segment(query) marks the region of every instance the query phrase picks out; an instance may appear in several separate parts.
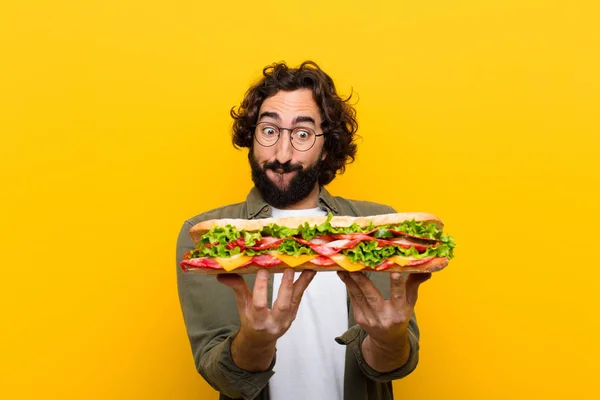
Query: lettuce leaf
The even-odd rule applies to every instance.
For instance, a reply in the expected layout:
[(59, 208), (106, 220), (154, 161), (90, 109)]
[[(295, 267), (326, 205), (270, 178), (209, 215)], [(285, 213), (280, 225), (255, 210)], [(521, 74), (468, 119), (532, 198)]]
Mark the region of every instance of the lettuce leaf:
[(272, 223), (267, 226), (266, 225), (260, 233), (264, 236), (272, 236), (278, 238), (284, 238), (298, 235), (298, 229), (289, 228), (280, 226), (274, 223)]
[(386, 239), (393, 238), (394, 236), (393, 232), (389, 229), (380, 229), (374, 233), (373, 236), (378, 239)]
[(242, 231), (244, 236), (245, 245), (248, 246), (255, 246), (257, 242), (261, 240), (262, 236), (260, 232), (252, 232)]
[(218, 244), (207, 247), (198, 247), (190, 253), (190, 258), (211, 257), (222, 257), (224, 258), (233, 256), (240, 253), (240, 248), (236, 247), (231, 250), (226, 248), (226, 244)]
[(391, 246), (377, 247), (377, 241), (363, 241), (353, 248), (347, 250), (343, 250), (342, 254), (346, 255), (351, 261), (355, 263), (359, 261), (370, 267), (374, 267), (382, 263), (387, 258), (398, 255), (408, 257), (412, 257), (416, 259), (422, 259), (428, 257), (444, 257), (453, 258), (453, 246), (446, 243), (440, 243), (428, 247), (425, 252), (420, 253), (413, 247), (406, 249), (396, 246)]
[(267, 236), (273, 236), (279, 238), (284, 238), (292, 236), (301, 235), (304, 240), (310, 240), (319, 235), (338, 234), (365, 233), (373, 230), (374, 228), (372, 224), (364, 228), (362, 228), (356, 224), (354, 224), (348, 227), (332, 227), (330, 222), (333, 215), (329, 213), (326, 221), (319, 225), (311, 225), (307, 222), (296, 228), (283, 227), (273, 223), (272, 223), (262, 229), (262, 235)]
[(309, 247), (299, 243), (293, 239), (285, 239), (280, 245), (277, 249), (280, 253), (298, 257), (303, 254), (312, 255), (316, 253)]
[(364, 233), (369, 232), (375, 229), (375, 228), (371, 222), (367, 227), (361, 228), (359, 225), (355, 224), (350, 225), (352, 226), (346, 227), (331, 227), (329, 231), (329, 233), (334, 234), (345, 234), (360, 233)]
[(379, 265), (387, 258), (395, 255), (395, 250), (394, 246), (387, 246), (378, 248), (378, 243), (375, 241), (363, 241), (353, 248), (351, 249), (343, 250), (342, 253), (348, 257), (353, 263), (361, 262), (368, 266), (373, 267)]
[(387, 226), (388, 228), (406, 233), (410, 235), (418, 237), (422, 237), (432, 239), (441, 239), (442, 232), (435, 223), (430, 223), (423, 221), (417, 221), (413, 220), (405, 221), (398, 225), (391, 226)]
[(234, 227), (230, 225), (227, 225), (223, 227), (214, 227), (209, 231), (202, 236), (201, 244), (227, 244), (229, 241), (236, 240), (241, 237), (241, 233)]
[(250, 256), (260, 255), (265, 253), (269, 250), (255, 250), (246, 248), (242, 253), (242, 254)]

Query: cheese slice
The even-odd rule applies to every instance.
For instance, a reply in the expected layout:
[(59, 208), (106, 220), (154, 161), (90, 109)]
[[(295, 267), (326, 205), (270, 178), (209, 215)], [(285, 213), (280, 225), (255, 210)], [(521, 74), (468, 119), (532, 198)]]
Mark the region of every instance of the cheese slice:
[(390, 257), (389, 260), (392, 261), (401, 266), (404, 266), (408, 264), (412, 261), (414, 261), (414, 259), (412, 258), (401, 256), (392, 256), (394, 257)]
[[(234, 270), (245, 264), (251, 260), (253, 256), (248, 256), (239, 254), (228, 258), (215, 258), (214, 260), (220, 264), (225, 270), (229, 272)], [(301, 255), (297, 257), (288, 255), (280, 254), (276, 252), (269, 252), (268, 254), (279, 259), (290, 267), (295, 267), (310, 261), (318, 255)], [(354, 263), (351, 261), (343, 254), (335, 254), (328, 257), (345, 270), (352, 272), (363, 270), (366, 266), (362, 262)], [(393, 256), (388, 259), (403, 267), (415, 259), (413, 258), (398, 256)]]
[(252, 259), (253, 257), (240, 254), (238, 254), (228, 258), (215, 258), (214, 260), (220, 264), (225, 270), (229, 272), (238, 268)]
[(269, 252), (268, 254), (277, 258), (292, 268), (305, 263), (317, 257), (316, 255), (308, 255), (304, 254), (297, 257), (295, 256), (286, 255), (275, 252)]
[(358, 263), (354, 263), (348, 259), (345, 255), (337, 253), (328, 257), (335, 262), (341, 267), (350, 272), (360, 271), (366, 267), (363, 263), (359, 262)]

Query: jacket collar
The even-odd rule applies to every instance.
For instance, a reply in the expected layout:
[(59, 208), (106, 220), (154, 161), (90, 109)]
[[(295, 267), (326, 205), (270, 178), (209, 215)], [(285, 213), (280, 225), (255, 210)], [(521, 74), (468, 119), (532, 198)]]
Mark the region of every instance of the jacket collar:
[[(259, 191), (256, 187), (253, 187), (247, 196), (246, 200), (247, 210), (247, 219), (265, 218), (271, 215), (271, 207), (262, 197)], [(324, 210), (333, 214), (337, 215), (339, 211), (335, 203), (334, 197), (321, 185), (318, 201), (318, 206)]]

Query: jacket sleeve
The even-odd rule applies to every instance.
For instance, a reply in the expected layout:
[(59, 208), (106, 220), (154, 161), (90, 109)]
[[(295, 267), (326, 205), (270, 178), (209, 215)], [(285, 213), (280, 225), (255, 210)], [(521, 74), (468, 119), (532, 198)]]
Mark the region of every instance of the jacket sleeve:
[(195, 247), (188, 233), (193, 224), (186, 220), (178, 236), (176, 256), (178, 293), (185, 324), (197, 370), (214, 389), (227, 396), (233, 398), (254, 399), (267, 385), (268, 381), (273, 374), (274, 359), (268, 371), (254, 373), (238, 368), (233, 362), (231, 352), (231, 343), (239, 329), (240, 323), (235, 298), (231, 289), (217, 282), (215, 275), (205, 275), (189, 272), (185, 274), (179, 266), (184, 254)]

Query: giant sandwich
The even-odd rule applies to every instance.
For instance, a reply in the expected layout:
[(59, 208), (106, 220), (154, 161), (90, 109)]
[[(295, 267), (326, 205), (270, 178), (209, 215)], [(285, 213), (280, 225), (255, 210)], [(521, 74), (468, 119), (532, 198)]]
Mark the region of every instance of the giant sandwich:
[(319, 271), (370, 271), (435, 272), (445, 267), (453, 256), (454, 242), (453, 238), (442, 232), (443, 222), (433, 215), (424, 213), (396, 213), (364, 217), (337, 216), (272, 218), (254, 220), (234, 219), (208, 220), (195, 225), (188, 231), (197, 248), (186, 253), (179, 266), (185, 271), (192, 271), (208, 274), (235, 273), (254, 273), (261, 268), (267, 268), (272, 272), (280, 272), (289, 267), (299, 270), (307, 269)]

